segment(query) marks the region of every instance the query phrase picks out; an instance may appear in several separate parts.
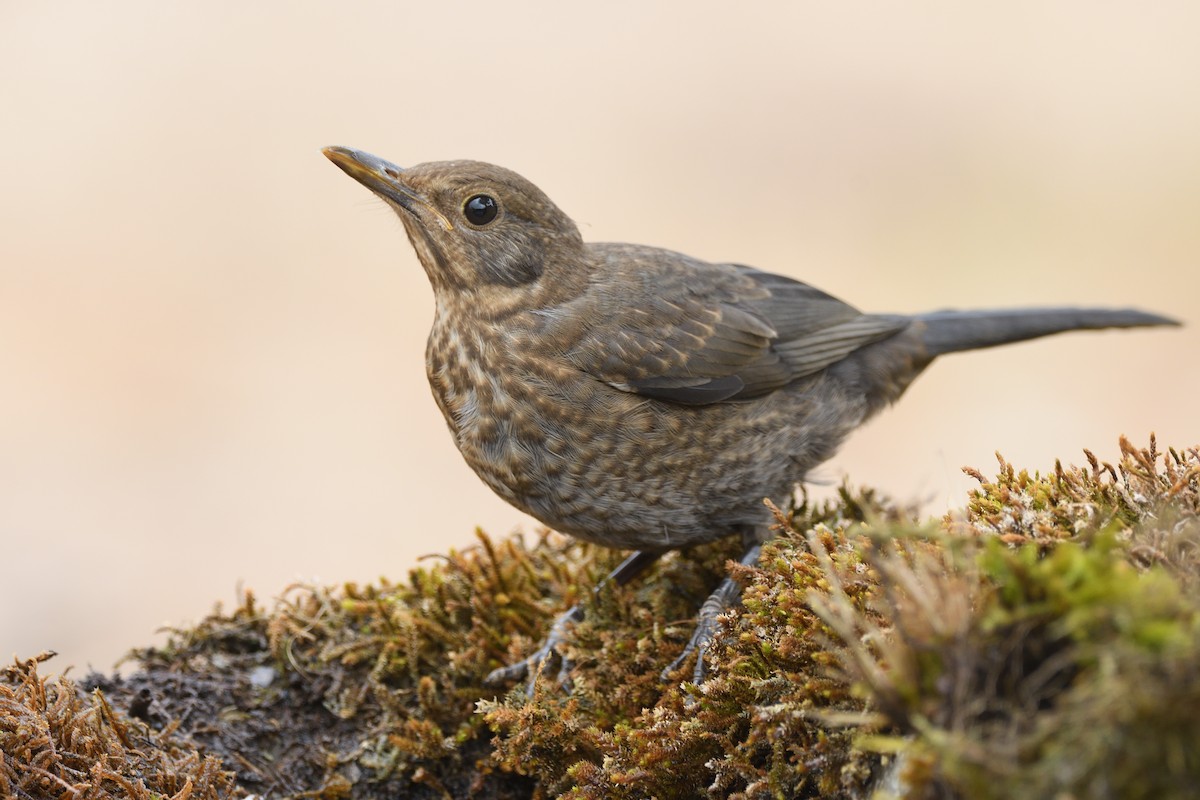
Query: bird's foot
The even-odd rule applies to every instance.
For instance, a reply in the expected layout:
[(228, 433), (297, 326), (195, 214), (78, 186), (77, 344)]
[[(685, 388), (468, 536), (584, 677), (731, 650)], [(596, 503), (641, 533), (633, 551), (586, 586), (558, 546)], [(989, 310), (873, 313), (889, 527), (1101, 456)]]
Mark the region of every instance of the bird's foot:
[[(583, 604), (576, 604), (558, 617), (552, 625), (546, 638), (538, 649), (524, 660), (492, 671), (484, 680), (485, 685), (494, 686), (504, 684), (528, 676), (526, 691), (527, 696), (533, 697), (537, 679), (545, 665), (554, 655), (558, 654), (561, 662), (555, 684), (560, 688), (566, 687), (573, 664), (567, 657), (557, 653), (558, 646), (566, 641), (568, 627), (584, 618)], [(661, 554), (656, 552), (636, 551), (630, 555), (593, 589), (593, 594), (598, 594), (607, 583), (612, 582), (623, 586), (650, 566)]]
[[(566, 641), (568, 627), (583, 619), (584, 613), (582, 605), (577, 604), (556, 618), (541, 646), (524, 660), (494, 670), (485, 677), (484, 684), (491, 686), (500, 685), (529, 676), (525, 694), (530, 697), (534, 695), (537, 679), (544, 667), (557, 653), (557, 647)], [(568, 658), (559, 654), (560, 664), (556, 684), (563, 688), (568, 681), (572, 663)]]
[(667, 682), (676, 671), (695, 653), (696, 661), (692, 673), (692, 683), (700, 684), (705, 678), (707, 652), (717, 628), (720, 615), (735, 605), (741, 590), (731, 578), (726, 578), (701, 606), (695, 627), (688, 643), (678, 657), (661, 672), (661, 680)]
[[(707, 652), (717, 628), (720, 615), (735, 605), (740, 598), (741, 588), (733, 579), (726, 577), (702, 605), (698, 613), (697, 622), (689, 642), (679, 656), (662, 671), (661, 678), (664, 682), (669, 681), (672, 674), (681, 667), (694, 652), (697, 656), (692, 675), (692, 682), (699, 685), (705, 678)], [(755, 544), (746, 551), (739, 563), (746, 565), (751, 565), (757, 562), (761, 549), (761, 545)]]

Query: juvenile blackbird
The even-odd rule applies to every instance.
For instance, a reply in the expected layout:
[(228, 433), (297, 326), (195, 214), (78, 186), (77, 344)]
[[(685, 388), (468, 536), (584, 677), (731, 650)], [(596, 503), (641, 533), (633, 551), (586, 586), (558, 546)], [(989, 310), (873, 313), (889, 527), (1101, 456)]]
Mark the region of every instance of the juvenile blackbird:
[[(807, 284), (742, 265), (709, 263), (669, 250), (628, 244), (584, 243), (574, 223), (536, 186), (508, 169), (473, 161), (427, 163), (404, 169), (362, 151), (330, 146), (324, 155), (395, 209), (435, 291), (436, 314), (426, 351), (427, 378), (460, 452), (478, 475), (505, 500), (560, 532), (608, 547), (638, 550), (610, 578), (623, 583), (667, 550), (741, 534), (748, 546), (746, 561), (754, 560), (769, 523), (764, 497), (783, 504), (810, 469), (831, 457), (846, 435), (899, 395), (936, 356), (1072, 330), (1179, 324), (1169, 318), (1140, 311), (1064, 308), (937, 312), (915, 315), (867, 314)], [(736, 598), (736, 586), (726, 581), (706, 605), (686, 655), (699, 645), (697, 679), (716, 614)], [(516, 678), (545, 659), (581, 611), (577, 606), (559, 618), (545, 647), (523, 662), (493, 673), (492, 680)]]

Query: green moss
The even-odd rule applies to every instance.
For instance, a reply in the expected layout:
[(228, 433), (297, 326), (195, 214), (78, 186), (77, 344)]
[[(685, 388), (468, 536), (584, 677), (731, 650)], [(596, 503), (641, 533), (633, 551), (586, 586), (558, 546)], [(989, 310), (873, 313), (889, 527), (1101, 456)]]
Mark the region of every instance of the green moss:
[[(889, 625), (876, 629), (845, 609), (836, 592), (821, 606), (822, 616), (838, 623), (842, 647), (838, 664), (884, 715), (891, 738), (868, 737), (859, 743), (903, 756), (890, 785), (893, 794), (910, 797), (1192, 797), (1200, 771), (1200, 715), (1193, 714), (1200, 691), (1200, 599), (1197, 595), (1197, 452), (1138, 450), (1122, 441), (1123, 460), (1114, 467), (1091, 459), (1090, 469), (1061, 469), (1046, 478), (1016, 471), (1003, 462), (996, 482), (984, 482), (965, 519), (947, 521), (954, 538), (934, 537), (937, 550), (916, 550), (910, 541), (892, 540), (867, 559), (884, 580), (873, 611)], [(1001, 537), (978, 536), (987, 530), (1009, 532)], [(882, 644), (863, 647), (863, 634)]]

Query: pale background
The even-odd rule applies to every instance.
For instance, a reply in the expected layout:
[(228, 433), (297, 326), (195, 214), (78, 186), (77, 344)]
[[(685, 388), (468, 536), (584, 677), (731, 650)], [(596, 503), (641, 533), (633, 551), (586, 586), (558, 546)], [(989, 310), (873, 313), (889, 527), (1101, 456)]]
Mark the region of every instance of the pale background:
[(992, 472), (996, 448), (1020, 465), (1046, 469), (1088, 447), (1113, 460), (1119, 433), (1187, 446), (1198, 442), (1196, 353), (1200, 332), (1200, 5), (1193, 3), (736, 3), (566, 3), (0, 2), (0, 658), (58, 649), (52, 668), (107, 668), (129, 646), (153, 642), (158, 625), (197, 619), (243, 584), (268, 599), (298, 577), (331, 583), (403, 577), (418, 555), (470, 544), (476, 524), (496, 534), (534, 525), (491, 494), (460, 461), (427, 390), (422, 365), (432, 294), (398, 223), (384, 206), (319, 155), (324, 144), (357, 146), (399, 163), (469, 157), (509, 165), (537, 182), (580, 224), (586, 238), (659, 244), (713, 260), (737, 260), (808, 280), (870, 311), (1063, 303), (1142, 306), (1190, 321), (1183, 331), (1082, 335), (942, 360), (892, 410), (860, 432), (817, 476), (835, 484), (844, 473), (939, 513), (961, 504), (971, 483), (958, 472), (964, 463)]

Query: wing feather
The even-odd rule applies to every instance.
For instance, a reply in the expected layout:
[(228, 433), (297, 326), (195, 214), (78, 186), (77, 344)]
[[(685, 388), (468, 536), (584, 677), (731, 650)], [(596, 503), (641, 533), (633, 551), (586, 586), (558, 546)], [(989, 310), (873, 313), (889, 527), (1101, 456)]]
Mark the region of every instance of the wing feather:
[(893, 315), (866, 315), (836, 298), (799, 281), (739, 265), (706, 263), (667, 251), (623, 245), (591, 245), (611, 270), (598, 306), (602, 311), (566, 355), (580, 368), (620, 390), (686, 405), (702, 405), (761, 396), (819, 371), (864, 346), (897, 333), (909, 325), (909, 318)]

